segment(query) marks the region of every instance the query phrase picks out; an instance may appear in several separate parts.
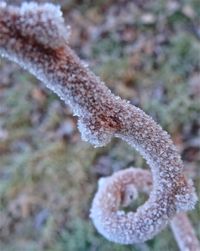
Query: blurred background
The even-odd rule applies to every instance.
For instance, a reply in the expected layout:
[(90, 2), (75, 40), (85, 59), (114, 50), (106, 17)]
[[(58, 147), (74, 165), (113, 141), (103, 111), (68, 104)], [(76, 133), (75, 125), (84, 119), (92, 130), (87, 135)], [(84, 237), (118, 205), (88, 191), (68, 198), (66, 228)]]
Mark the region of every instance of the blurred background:
[[(78, 251), (179, 251), (169, 228), (163, 231), (153, 239), (141, 245), (123, 246), (114, 244), (106, 240), (97, 233), (89, 218), (89, 211), (92, 199), (97, 187), (97, 182), (100, 177), (109, 175), (118, 170), (132, 166), (147, 168), (145, 161), (131, 148), (124, 142), (115, 139), (105, 148), (94, 148), (81, 140), (76, 124), (76, 117), (72, 116), (70, 109), (55, 95), (46, 89), (44, 85), (16, 65), (5, 60), (0, 60), (0, 251)], [(61, 5), (66, 21), (71, 27), (70, 45), (75, 51), (108, 86), (115, 93), (141, 108), (150, 115), (166, 130), (170, 133), (182, 156), (185, 166), (185, 171), (194, 181), (198, 194), (200, 194), (200, 0), (169, 1), (161, 0), (73, 0), (62, 0), (60, 1), (49, 1)], [(189, 213), (190, 218), (197, 234), (200, 238), (200, 206), (198, 203), (195, 210)], [(141, 196), (133, 206), (133, 210), (144, 201), (145, 197)], [(11, 4), (20, 4), (20, 1), (6, 1)]]

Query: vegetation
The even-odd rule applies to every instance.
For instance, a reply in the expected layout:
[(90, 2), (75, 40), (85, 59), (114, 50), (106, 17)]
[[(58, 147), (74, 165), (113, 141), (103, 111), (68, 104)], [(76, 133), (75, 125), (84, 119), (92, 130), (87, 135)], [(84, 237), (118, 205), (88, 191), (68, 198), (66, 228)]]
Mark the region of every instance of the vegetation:
[[(170, 230), (166, 229), (153, 239), (144, 244), (131, 246), (123, 246), (110, 243), (98, 234), (92, 225), (89, 216), (89, 210), (99, 177), (108, 175), (117, 170), (132, 166), (141, 166), (146, 168), (146, 164), (142, 158), (125, 143), (115, 139), (106, 148), (94, 148), (81, 140), (76, 125), (76, 118), (72, 116), (68, 107), (34, 78), (15, 65), (1, 60), (0, 65), (0, 223), (0, 250), (7, 251), (62, 251), (66, 250), (75, 251), (137, 251), (141, 250), (157, 251), (161, 250), (172, 251), (178, 250)], [(198, 28), (200, 20), (200, 4), (198, 0), (166, 1), (159, 0), (153, 1), (106, 1), (102, 0), (96, 1), (69, 1), (53, 1), (61, 4), (65, 14), (66, 20), (72, 27), (72, 34), (70, 42), (74, 49), (107, 84), (113, 92), (142, 108), (164, 127), (172, 136), (175, 143), (181, 152), (187, 174), (194, 179), (197, 191), (200, 195), (200, 173), (198, 167), (200, 163), (200, 36)], [(196, 210), (191, 212), (190, 216), (197, 234), (200, 238), (200, 207), (198, 203)], [(137, 204), (141, 204), (145, 198), (141, 197)]]

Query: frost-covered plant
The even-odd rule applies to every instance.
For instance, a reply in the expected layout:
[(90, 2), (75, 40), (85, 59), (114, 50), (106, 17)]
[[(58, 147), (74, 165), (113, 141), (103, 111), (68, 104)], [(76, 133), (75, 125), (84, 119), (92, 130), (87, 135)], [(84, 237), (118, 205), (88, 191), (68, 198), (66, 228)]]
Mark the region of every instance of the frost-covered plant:
[[(83, 140), (87, 141), (96, 146), (104, 146), (114, 137), (121, 138), (138, 150), (147, 161), (152, 171), (153, 185), (148, 201), (135, 212), (124, 213), (118, 210), (119, 197), (118, 190), (108, 190), (107, 197), (97, 194), (92, 206), (91, 217), (98, 231), (111, 241), (126, 244), (145, 241), (151, 238), (164, 228), (177, 212), (187, 211), (194, 208), (197, 198), (191, 181), (187, 180), (183, 173), (183, 164), (178, 153), (169, 136), (152, 118), (147, 115), (140, 109), (132, 105), (111, 93), (102, 81), (91, 72), (71, 49), (68, 44), (69, 29), (64, 25), (64, 21), (59, 7), (49, 4), (23, 3), (20, 7), (10, 6), (1, 1), (0, 6), (0, 54), (5, 57), (17, 63), (33, 74), (70, 106), (73, 112), (78, 118), (78, 126)], [(134, 184), (126, 189), (136, 192)], [(106, 182), (102, 182), (101, 189), (107, 189)], [(143, 184), (142, 178), (138, 176), (138, 180)], [(110, 188), (121, 186), (116, 184)], [(124, 205), (129, 202), (124, 199)]]
[[(127, 206), (131, 204), (138, 196), (139, 192), (149, 194), (152, 188), (152, 178), (151, 174), (148, 170), (144, 170), (139, 168), (129, 168), (124, 170), (116, 172), (112, 176), (99, 179), (99, 187), (92, 204), (91, 213), (95, 223), (100, 232), (105, 232), (105, 228), (109, 232), (110, 228), (115, 228), (119, 232), (118, 228), (123, 226), (123, 236), (124, 236), (131, 231), (133, 232), (132, 225), (135, 220), (135, 213), (132, 212), (126, 213), (122, 210), (119, 210), (120, 206)], [(195, 251), (200, 250), (200, 245), (198, 240), (195, 234), (192, 226), (185, 212), (179, 212), (172, 219), (170, 222), (170, 225), (173, 232), (178, 245), (181, 251)], [(145, 220), (146, 224), (138, 231), (142, 232), (146, 231), (145, 227), (149, 228), (149, 224), (154, 230), (154, 218), (149, 218), (147, 214)], [(103, 220), (103, 223), (99, 222), (100, 219)], [(136, 230), (138, 225), (135, 225)]]

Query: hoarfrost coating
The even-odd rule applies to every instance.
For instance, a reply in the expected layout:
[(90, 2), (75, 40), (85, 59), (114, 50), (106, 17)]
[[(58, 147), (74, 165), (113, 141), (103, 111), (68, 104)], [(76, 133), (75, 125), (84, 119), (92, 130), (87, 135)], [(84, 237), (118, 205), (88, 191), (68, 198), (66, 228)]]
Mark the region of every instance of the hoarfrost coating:
[[(69, 30), (65, 25), (60, 8), (51, 4), (24, 3), (19, 7), (6, 5), (3, 1), (0, 5), (0, 54), (5, 57), (17, 63), (33, 74), (70, 106), (74, 114), (78, 116), (78, 127), (81, 133), (82, 139), (86, 140), (96, 146), (102, 146), (108, 143), (113, 136), (120, 138), (136, 148), (147, 161), (151, 169), (153, 177), (153, 189), (148, 200), (143, 206), (139, 208), (135, 214), (131, 213), (127, 214), (128, 222), (125, 219), (124, 213), (118, 216), (118, 225), (112, 229), (109, 219), (105, 219), (105, 231), (96, 224), (98, 230), (106, 237), (117, 242), (124, 243), (131, 243), (144, 241), (152, 237), (165, 227), (169, 220), (179, 211), (186, 211), (193, 208), (197, 200), (192, 183), (186, 179), (183, 173), (183, 164), (178, 153), (169, 136), (152, 118), (145, 114), (142, 110), (115, 96), (98, 77), (93, 74), (70, 48), (67, 41), (68, 40)], [(146, 218), (151, 218), (154, 222), (153, 227), (146, 227)], [(131, 222), (137, 222), (137, 226), (133, 231)], [(95, 221), (95, 217), (91, 218)]]
[[(152, 177), (149, 171), (138, 168), (129, 168), (115, 173), (109, 177), (100, 179), (99, 183), (99, 187), (92, 204), (91, 212), (91, 216), (100, 232), (104, 233), (107, 230), (106, 237), (111, 240), (117, 242), (122, 239), (123, 243), (129, 243), (129, 236), (136, 236), (135, 242), (142, 238), (143, 232), (142, 230), (149, 229), (153, 232), (156, 228), (155, 223), (155, 215), (157, 218), (157, 215), (151, 214), (146, 215), (145, 222), (146, 223), (144, 227), (140, 226), (140, 222), (137, 221), (137, 217), (139, 210), (136, 213), (132, 212), (126, 213), (120, 209), (121, 207), (128, 206), (137, 198), (138, 194), (142, 192), (148, 194), (149, 194), (152, 188)], [(170, 225), (178, 245), (181, 251), (196, 251), (200, 250), (200, 244), (196, 236), (192, 226), (186, 214), (182, 212), (176, 214), (170, 222)], [(110, 234), (110, 229), (114, 229), (115, 227), (118, 235), (117, 237)], [(124, 220), (123, 228), (121, 223), (122, 219)], [(126, 240), (124, 236), (124, 230), (126, 233)], [(161, 221), (156, 224), (163, 224), (163, 222)], [(140, 231), (137, 230), (139, 227)], [(127, 233), (131, 232), (131, 234)]]

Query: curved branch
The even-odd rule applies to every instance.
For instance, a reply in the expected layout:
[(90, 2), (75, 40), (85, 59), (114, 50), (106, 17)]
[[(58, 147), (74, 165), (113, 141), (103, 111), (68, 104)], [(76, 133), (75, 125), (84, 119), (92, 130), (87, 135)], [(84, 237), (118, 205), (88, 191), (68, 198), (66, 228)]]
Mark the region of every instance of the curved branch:
[[(121, 232), (122, 237), (118, 235), (118, 240), (124, 239), (128, 234), (126, 233), (132, 232), (132, 234), (137, 231), (137, 223), (135, 220), (135, 212), (130, 212), (126, 213), (120, 208), (128, 206), (136, 199), (139, 192), (143, 192), (149, 194), (152, 189), (152, 177), (149, 171), (138, 168), (130, 168), (116, 172), (112, 176), (99, 179), (99, 187), (92, 204), (91, 213), (92, 218), (99, 231), (105, 233), (105, 229), (108, 233), (110, 229), (115, 229), (118, 234)], [(200, 244), (196, 236), (193, 228), (186, 214), (184, 213), (179, 213), (170, 221), (170, 225), (178, 245), (181, 251), (195, 251), (200, 250)], [(140, 230), (141, 234), (146, 232), (145, 227), (153, 230), (156, 223), (153, 218), (149, 218), (147, 214), (145, 219), (146, 225)], [(124, 229), (121, 229), (122, 225), (122, 220)], [(135, 224), (135, 230), (133, 227), (134, 222)], [(105, 236), (109, 239), (109, 235)], [(134, 242), (138, 242), (137, 238)], [(160, 208), (160, 205), (156, 206)], [(137, 213), (141, 210), (140, 208)]]
[[(126, 227), (123, 220), (124, 216), (118, 220), (120, 227), (111, 229), (107, 233), (107, 229), (101, 231), (105, 236), (109, 235), (109, 239), (121, 243), (131, 243), (140, 241), (144, 241), (152, 237), (165, 227), (169, 220), (174, 216), (177, 211), (185, 211), (193, 208), (197, 200), (192, 184), (183, 175), (183, 165), (179, 155), (169, 136), (152, 118), (147, 115), (140, 109), (117, 97), (106, 87), (102, 81), (91, 72), (70, 48), (67, 42), (68, 30), (65, 26), (59, 7), (49, 4), (24, 3), (19, 7), (10, 6), (3, 3), (0, 4), (0, 54), (5, 57), (17, 63), (30, 72), (43, 82), (72, 108), (73, 113), (79, 117), (78, 122), (78, 126), (83, 139), (97, 146), (102, 146), (108, 143), (113, 136), (120, 138), (136, 148), (147, 161), (152, 171), (154, 184), (152, 192), (148, 201), (135, 213), (133, 218), (130, 223), (132, 231), (125, 232)], [(146, 217), (154, 221), (154, 225), (146, 223)], [(101, 221), (101, 215), (94, 214), (97, 221)]]

